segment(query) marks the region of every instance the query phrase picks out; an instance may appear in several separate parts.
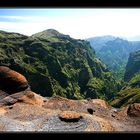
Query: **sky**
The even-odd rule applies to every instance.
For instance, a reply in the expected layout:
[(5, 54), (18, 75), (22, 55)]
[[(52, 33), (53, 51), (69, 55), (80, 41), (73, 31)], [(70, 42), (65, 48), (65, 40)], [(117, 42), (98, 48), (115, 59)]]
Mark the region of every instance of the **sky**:
[(35, 8), (30, 9), (22, 8), (0, 8), (0, 30), (8, 31), (11, 32), (15, 32), (30, 36), (31, 35), (44, 30), (49, 29), (54, 29), (60, 32), (61, 33), (69, 35), (74, 38), (79, 39), (83, 39), (91, 37), (109, 35), (128, 38), (135, 37), (139, 37), (140, 35), (140, 8), (136, 9), (128, 8), (121, 9), (117, 8), (112, 9), (110, 8), (76, 8), (39, 8), (35, 9)]

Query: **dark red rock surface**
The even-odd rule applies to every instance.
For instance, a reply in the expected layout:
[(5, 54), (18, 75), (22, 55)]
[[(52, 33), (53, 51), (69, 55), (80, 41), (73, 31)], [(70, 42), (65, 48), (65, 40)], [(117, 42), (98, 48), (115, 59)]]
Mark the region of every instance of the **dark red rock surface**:
[(10, 69), (10, 68), (4, 66), (0, 66), (0, 89), (10, 94), (13, 93), (21, 91), (23, 91), (29, 87), (28, 84), (28, 83), (25, 77), (19, 73), (15, 71)]

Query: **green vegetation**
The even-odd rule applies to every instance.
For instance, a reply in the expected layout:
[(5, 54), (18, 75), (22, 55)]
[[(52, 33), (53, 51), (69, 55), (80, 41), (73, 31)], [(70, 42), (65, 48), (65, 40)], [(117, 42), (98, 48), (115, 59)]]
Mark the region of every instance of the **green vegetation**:
[(117, 83), (112, 74), (108, 70), (105, 65), (100, 60), (96, 58), (95, 52), (87, 41), (74, 39), (67, 35), (64, 35), (52, 29), (50, 29), (45, 31), (35, 34), (29, 37), (14, 33), (9, 33), (1, 31), (0, 34), (0, 65), (5, 65), (21, 73), (26, 77), (30, 84), (33, 91), (44, 96), (51, 96), (58, 95), (69, 98), (73, 99), (94, 98), (99, 98), (103, 99), (108, 100), (112, 99), (120, 88), (120, 83)]
[[(121, 87), (118, 83), (118, 88), (124, 87), (118, 92), (118, 93), (113, 96), (111, 94), (111, 97), (109, 101), (112, 106), (117, 107), (121, 107), (134, 103), (140, 103), (140, 51), (135, 51), (140, 49), (140, 42), (132, 42), (118, 38), (110, 36), (105, 36), (101, 37), (98, 37), (86, 39), (91, 42), (90, 43), (93, 48), (95, 48), (96, 53), (98, 58), (102, 60), (108, 67), (108, 69), (112, 71), (113, 75), (117, 81), (121, 84)], [(104, 80), (104, 83), (99, 86), (104, 85), (97, 90), (101, 91), (99, 93), (103, 96), (105, 92), (103, 91), (102, 90), (104, 86), (106, 85), (106, 93), (105, 97), (109, 97), (107, 95), (107, 86), (110, 89), (111, 84)], [(92, 82), (95, 88), (96, 87), (95, 85), (102, 82), (99, 82), (96, 78), (96, 82)], [(110, 79), (105, 77), (104, 77), (106, 79)], [(104, 74), (107, 75), (107, 72)]]
[[(108, 69), (112, 71), (115, 78), (116, 79), (119, 81), (124, 79), (127, 76), (124, 76), (125, 72), (125, 69), (128, 59), (130, 53), (139, 49), (140, 49), (140, 42), (130, 42), (126, 40), (119, 38), (111, 36), (104, 36), (102, 37), (97, 37), (86, 39), (89, 41), (90, 41), (91, 46), (95, 49), (98, 59), (99, 57), (108, 67)], [(128, 67), (127, 70), (129, 71)], [(131, 78), (130, 75), (129, 77)]]
[(112, 106), (118, 107), (125, 106), (129, 104), (136, 103), (140, 103), (140, 51), (136, 51), (136, 52), (130, 54), (130, 56), (128, 60), (129, 60), (126, 67), (125, 80), (130, 80), (128, 81), (127, 81), (125, 85), (113, 100), (110, 101)]
[(121, 107), (125, 106), (129, 104), (136, 103), (140, 103), (140, 88), (125, 87), (127, 88), (123, 89), (122, 89), (114, 99), (114, 100), (111, 101), (111, 105), (115, 107)]
[(126, 66), (126, 70), (124, 78), (126, 82), (127, 81), (130, 80), (134, 75), (135, 74), (140, 70), (140, 51), (135, 51), (137, 52), (130, 53), (130, 58), (129, 56), (128, 62)]

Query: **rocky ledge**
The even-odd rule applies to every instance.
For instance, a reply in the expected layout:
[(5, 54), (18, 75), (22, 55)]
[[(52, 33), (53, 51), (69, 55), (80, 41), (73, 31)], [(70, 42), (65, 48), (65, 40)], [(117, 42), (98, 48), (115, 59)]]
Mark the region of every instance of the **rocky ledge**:
[(56, 96), (48, 98), (43, 97), (31, 91), (28, 84), (26, 78), (22, 75), (6, 67), (0, 66), (0, 131), (14, 131), (18, 132), (23, 131), (44, 131), (49, 132), (51, 131), (56, 132), (60, 131), (61, 132), (66, 132), (70, 131), (75, 132), (90, 131), (94, 132), (101, 131), (109, 132), (114, 131), (140, 131), (140, 104), (132, 104), (122, 108), (114, 108), (109, 105), (106, 101), (98, 99), (72, 100), (60, 97), (61, 96)]

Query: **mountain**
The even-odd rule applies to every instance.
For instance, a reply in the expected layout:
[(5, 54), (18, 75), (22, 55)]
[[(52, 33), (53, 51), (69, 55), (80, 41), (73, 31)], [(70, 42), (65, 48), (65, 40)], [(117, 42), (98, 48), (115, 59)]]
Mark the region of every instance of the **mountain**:
[[(32, 91), (30, 88), (18, 88), (24, 86), (24, 80), (27, 85), (28, 81), (24, 76), (17, 72), (6, 67), (0, 66), (0, 72), (2, 79), (0, 77), (0, 83), (2, 83), (1, 88), (4, 90), (0, 90), (0, 131), (3, 132), (62, 132), (60, 133), (67, 132), (117, 132), (125, 132), (127, 131), (136, 132), (140, 131), (140, 104), (133, 104), (123, 108), (119, 109), (111, 107), (106, 101), (99, 99), (72, 100), (62, 97), (58, 96), (50, 97), (45, 98)], [(12, 91), (6, 90), (10, 88), (13, 92)], [(14, 85), (11, 87), (8, 85)]]
[[(100, 43), (100, 40), (97, 40), (97, 41), (100, 46), (93, 44), (92, 41), (90, 42), (92, 47), (95, 48), (96, 53), (97, 57), (101, 59), (108, 67), (114, 74), (115, 78), (121, 80), (119, 79), (123, 79), (125, 71), (125, 69), (128, 59), (130, 53), (135, 51), (139, 49), (140, 49), (140, 42), (136, 41), (131, 42), (120, 38), (115, 37), (110, 38), (110, 40), (106, 40), (106, 36), (105, 38), (105, 42), (103, 43), (102, 39)], [(101, 37), (103, 38), (105, 37)]]
[(90, 46), (89, 42), (82, 40), (77, 40), (72, 38), (68, 35), (65, 35), (53, 29), (49, 29), (35, 34), (29, 37), (19, 34), (0, 31), (0, 65), (7, 66), (16, 71), (19, 72), (25, 76), (29, 82), (29, 84), (34, 92), (38, 93), (46, 97), (51, 96), (58, 95), (72, 99), (95, 98), (100, 98), (108, 100), (111, 99), (118, 90), (120, 88), (120, 84), (116, 82), (112, 75), (108, 70), (104, 64), (96, 57), (94, 49)]
[(140, 50), (135, 52), (134, 52), (130, 54), (126, 68), (125, 76), (126, 84), (121, 90), (112, 102), (111, 104), (116, 107), (125, 106), (129, 104), (136, 103), (140, 103)]
[(97, 51), (98, 51), (109, 41), (115, 40), (116, 38), (116, 37), (109, 35), (105, 35), (107, 36), (92, 37), (87, 39), (86, 40), (90, 42), (91, 46)]
[(127, 81), (130, 80), (134, 75), (135, 74), (138, 72), (139, 72), (140, 68), (140, 50), (133, 53), (130, 53), (130, 54), (127, 65), (126, 66), (126, 70), (124, 78), (126, 82)]
[(37, 33), (31, 36), (34, 38), (37, 38), (47, 40), (45, 39), (55, 42), (55, 41), (58, 42), (54, 39), (60, 38), (58, 39), (67, 39), (71, 37), (69, 35), (65, 35), (61, 33), (60, 34), (57, 30), (53, 29), (48, 29), (46, 30), (45, 30), (41, 32)]

